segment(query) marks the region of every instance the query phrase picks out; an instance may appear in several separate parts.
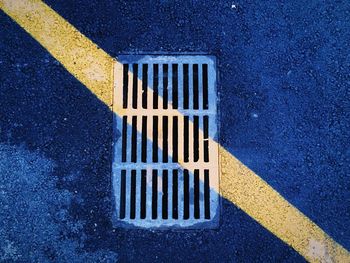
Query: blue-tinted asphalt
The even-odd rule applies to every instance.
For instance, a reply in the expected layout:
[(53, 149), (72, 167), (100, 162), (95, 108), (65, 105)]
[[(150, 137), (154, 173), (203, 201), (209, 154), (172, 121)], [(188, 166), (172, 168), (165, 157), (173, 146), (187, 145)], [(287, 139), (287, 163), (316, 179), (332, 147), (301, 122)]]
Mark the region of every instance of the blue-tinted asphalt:
[[(350, 250), (350, 107), (349, 102), (350, 68), (350, 1), (340, 1), (162, 1), (64, 1), (48, 0), (49, 5), (99, 46), (113, 56), (125, 52), (203, 52), (217, 56), (219, 77), (220, 143), (265, 180), (342, 245)], [(0, 13), (1, 28), (0, 35), (0, 203), (0, 261), (9, 262), (180, 262), (304, 262), (298, 254), (230, 203), (224, 200), (221, 228), (217, 230), (181, 232), (153, 232), (142, 230), (114, 230), (111, 225), (111, 163), (112, 113), (58, 63), (32, 38), (4, 14)]]

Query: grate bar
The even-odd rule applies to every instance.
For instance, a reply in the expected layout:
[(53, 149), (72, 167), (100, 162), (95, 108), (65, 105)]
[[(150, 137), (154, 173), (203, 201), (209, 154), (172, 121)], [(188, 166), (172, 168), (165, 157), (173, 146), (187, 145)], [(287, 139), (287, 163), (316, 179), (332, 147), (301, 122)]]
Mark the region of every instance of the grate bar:
[[(112, 165), (113, 169), (123, 169), (121, 168), (129, 169), (133, 168), (138, 169), (146, 169), (150, 167), (154, 168), (155, 169), (179, 169), (183, 168), (183, 165), (176, 163), (169, 162), (167, 163), (157, 162), (159, 163), (153, 163), (150, 161), (146, 162), (148, 163), (124, 163), (114, 164)], [(202, 169), (212, 169), (212, 165), (210, 162), (206, 162), (200, 161), (202, 162), (192, 163), (189, 165), (195, 167), (199, 167)]]

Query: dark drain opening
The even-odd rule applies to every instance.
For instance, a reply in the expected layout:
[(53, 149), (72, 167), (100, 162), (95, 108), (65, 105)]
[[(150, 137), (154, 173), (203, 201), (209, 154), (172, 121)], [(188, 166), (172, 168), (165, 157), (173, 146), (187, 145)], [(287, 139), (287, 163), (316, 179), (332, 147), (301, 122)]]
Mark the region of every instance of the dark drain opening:
[(167, 109), (168, 107), (168, 66), (167, 64), (163, 64), (163, 109)]
[(189, 200), (190, 196), (189, 187), (189, 174), (187, 169), (185, 169), (184, 172), (184, 187), (183, 185), (184, 193), (184, 214), (183, 218), (185, 219), (189, 219), (189, 212), (190, 214), (189, 205)]
[(172, 210), (172, 214), (174, 219), (178, 219), (178, 172), (177, 170), (173, 170), (173, 190), (172, 188), (173, 195)]
[(194, 116), (193, 119), (193, 126), (194, 124), (193, 131), (193, 154), (194, 162), (195, 162), (199, 161), (199, 118), (198, 116)]
[(153, 116), (153, 140), (152, 147), (153, 145), (152, 152), (152, 158), (153, 162), (158, 162), (158, 118), (157, 116)]
[(163, 163), (167, 163), (168, 161), (168, 118), (167, 116), (163, 116), (162, 125), (163, 123), (162, 129), (163, 127), (163, 151), (162, 149), (163, 157)]
[(198, 64), (194, 64), (193, 67), (193, 108), (198, 110), (199, 108), (199, 96), (198, 77)]
[(124, 219), (125, 218), (126, 194), (126, 170), (122, 170), (121, 173), (121, 189), (120, 194), (121, 192), (120, 205), (120, 219)]
[(194, 218), (198, 219), (200, 215), (200, 211), (199, 200), (200, 196), (199, 195), (199, 170), (195, 170), (194, 173)]
[(203, 118), (204, 128), (204, 143), (203, 141), (204, 147), (204, 160), (205, 162), (209, 162), (209, 140), (208, 142), (209, 136), (209, 121), (208, 116), (204, 116)]
[(177, 64), (173, 64), (172, 67), (172, 101), (173, 109), (177, 109), (178, 107), (178, 66)]
[(147, 107), (147, 103), (148, 85), (148, 64), (143, 64), (142, 67), (142, 105), (143, 109), (146, 109)]
[(127, 116), (123, 116), (123, 120), (122, 135), (122, 162), (126, 162), (127, 160)]
[(141, 213), (140, 217), (141, 219), (145, 219), (146, 217), (146, 203), (147, 185), (146, 187), (147, 180), (146, 182), (147, 178), (146, 170), (142, 170), (141, 179)]
[(131, 183), (130, 200), (130, 219), (135, 219), (136, 215), (136, 170), (132, 170), (131, 173)]
[(168, 217), (168, 172), (167, 170), (163, 170), (163, 178), (162, 183), (163, 187), (162, 191), (162, 217), (163, 219), (167, 219)]
[(153, 67), (153, 107), (154, 109), (158, 109), (158, 78), (159, 78), (158, 74), (159, 69), (158, 64), (154, 64)]
[(183, 156), (184, 154), (184, 162), (188, 162), (189, 160), (189, 118), (190, 117), (186, 116), (184, 118), (184, 132), (183, 136), (184, 144), (184, 148), (183, 146), (184, 151)]
[(183, 108), (185, 109), (189, 109), (189, 66), (188, 64), (184, 64), (183, 67)]
[(136, 163), (137, 159), (137, 116), (132, 116), (132, 130), (131, 147), (131, 161), (135, 163)]
[(173, 138), (173, 145), (172, 160), (174, 163), (178, 162), (178, 118), (179, 117), (175, 116), (173, 118), (173, 132), (172, 130)]
[(142, 162), (146, 163), (147, 161), (147, 116), (142, 116), (142, 146), (141, 150), (142, 158)]
[(158, 201), (157, 197), (158, 195), (158, 175), (157, 170), (153, 170), (152, 173), (152, 219), (157, 219), (157, 215)]
[(127, 108), (128, 98), (128, 92), (129, 70), (128, 64), (123, 64), (123, 108), (125, 109)]

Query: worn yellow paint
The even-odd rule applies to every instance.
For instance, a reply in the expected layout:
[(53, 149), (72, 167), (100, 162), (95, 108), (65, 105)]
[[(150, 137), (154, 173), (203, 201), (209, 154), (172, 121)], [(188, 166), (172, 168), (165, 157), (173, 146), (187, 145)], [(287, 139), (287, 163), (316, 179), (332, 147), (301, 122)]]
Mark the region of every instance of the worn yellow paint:
[(350, 256), (349, 252), (336, 242), (321, 229), (286, 200), (276, 191), (257, 175), (222, 147), (220, 147), (221, 167), (222, 174), (221, 181), (221, 195), (239, 207), (271, 232), (293, 248), (308, 260), (312, 262), (350, 262)]
[(112, 79), (112, 71), (113, 59), (106, 53), (55, 12), (48, 6), (41, 1), (33, 0), (26, 0), (22, 1), (18, 0), (1, 0), (0, 5), (4, 12), (14, 19), (18, 23), (58, 60), (65, 68), (94, 93), (99, 99), (109, 106), (112, 104), (112, 91), (111, 87)]
[[(308, 260), (312, 262), (350, 262), (350, 253), (286, 200), (263, 180), (222, 147), (218, 145), (220, 154), (221, 178), (220, 190), (223, 197), (235, 204), (267, 229), (293, 248)], [(38, 41), (43, 46), (72, 74), (103, 102), (110, 107), (112, 103), (113, 83), (113, 65), (114, 61), (111, 57), (78, 31), (48, 6), (39, 0), (0, 0), (0, 7), (6, 13)], [(211, 145), (215, 145), (216, 141), (210, 140)], [(118, 109), (114, 112), (118, 114)]]

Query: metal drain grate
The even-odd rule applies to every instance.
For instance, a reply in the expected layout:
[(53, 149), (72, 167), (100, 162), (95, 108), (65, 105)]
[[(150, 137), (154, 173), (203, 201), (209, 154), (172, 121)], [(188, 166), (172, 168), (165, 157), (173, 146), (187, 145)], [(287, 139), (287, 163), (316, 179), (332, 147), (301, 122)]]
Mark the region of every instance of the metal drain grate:
[(217, 226), (219, 217), (218, 183), (219, 177), (217, 145), (211, 144), (209, 138), (216, 139), (217, 130), (216, 85), (215, 59), (208, 56), (140, 56), (129, 55), (118, 57), (114, 73), (115, 79), (114, 110), (123, 114), (114, 117), (115, 132), (113, 170), (113, 188), (115, 200), (115, 224), (124, 226), (151, 227), (181, 227), (200, 228)]

